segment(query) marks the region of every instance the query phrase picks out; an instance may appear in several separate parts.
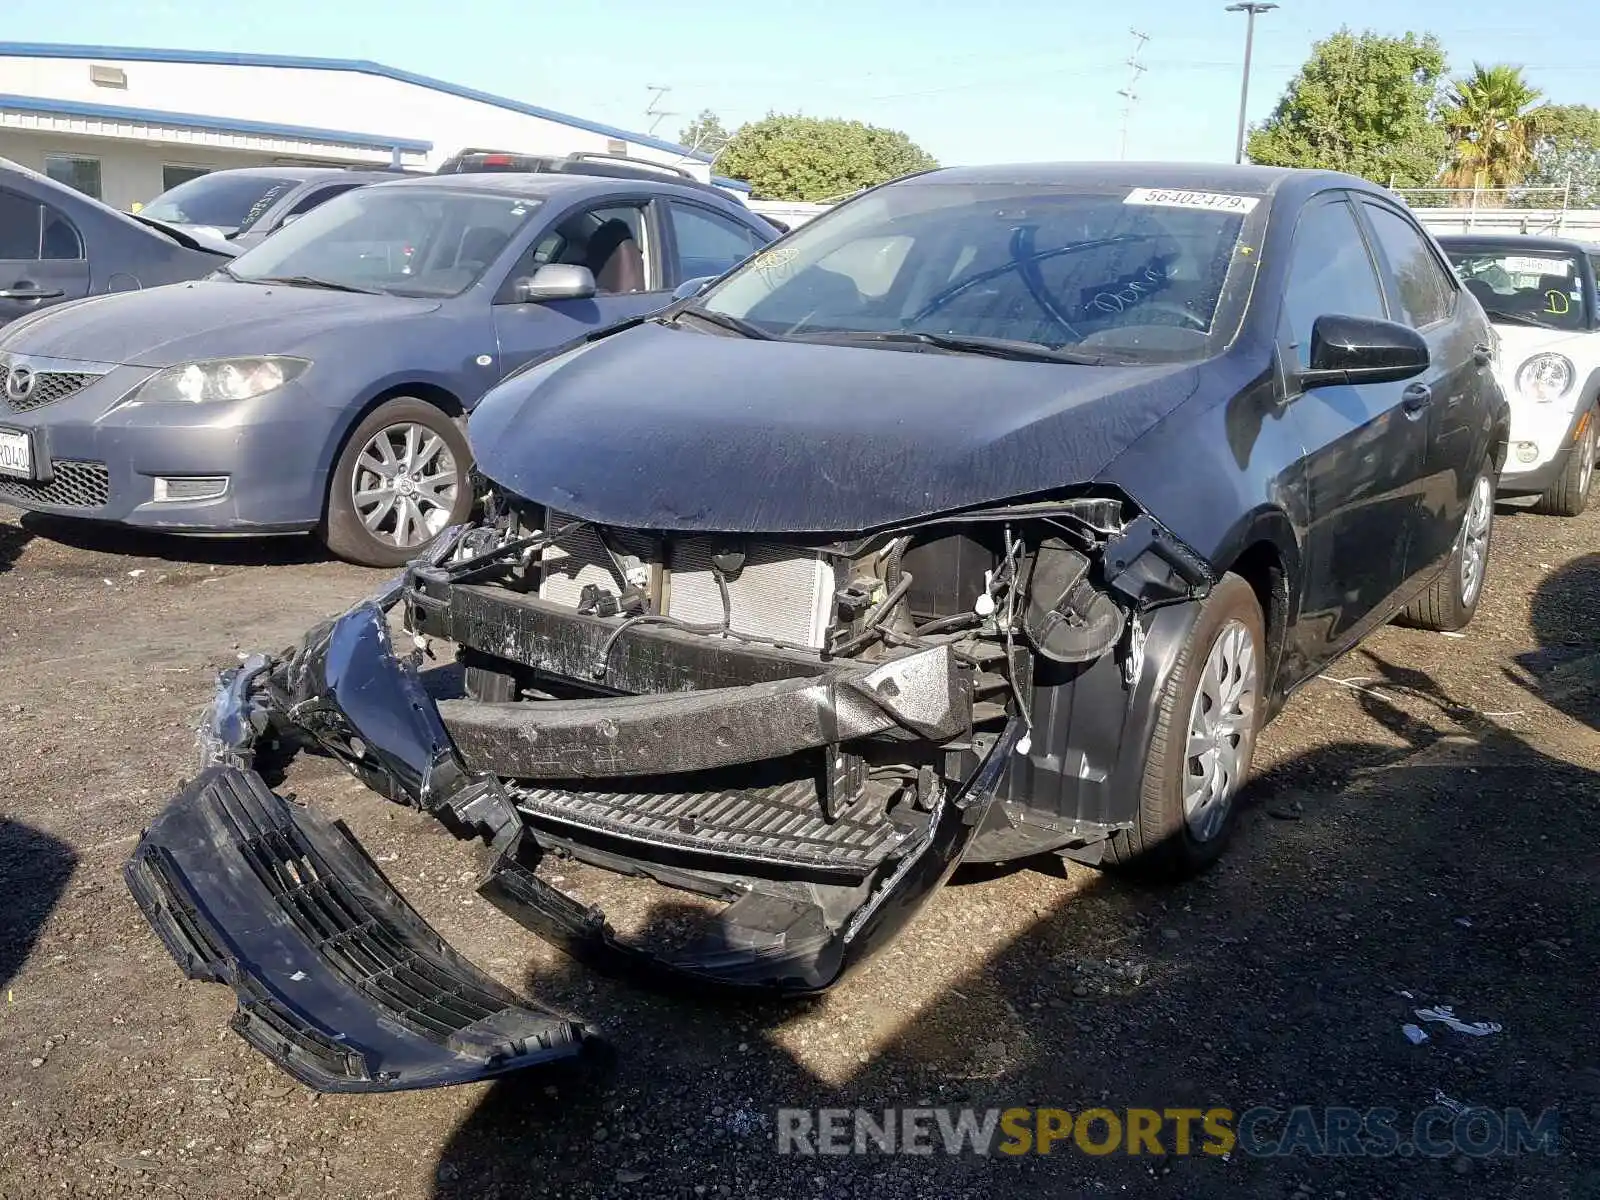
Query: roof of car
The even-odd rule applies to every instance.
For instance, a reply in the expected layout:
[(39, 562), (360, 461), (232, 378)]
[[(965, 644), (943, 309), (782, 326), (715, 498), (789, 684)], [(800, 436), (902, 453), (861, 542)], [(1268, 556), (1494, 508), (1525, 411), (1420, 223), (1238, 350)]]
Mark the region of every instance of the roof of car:
[(1441, 245), (1505, 247), (1509, 249), (1535, 249), (1558, 250), (1569, 253), (1582, 253), (1600, 255), (1600, 244), (1548, 235), (1523, 234), (1475, 233), (1468, 232), (1463, 234), (1438, 234), (1437, 239)]
[(196, 178), (208, 178), (216, 176), (237, 176), (271, 178), (283, 178), (304, 181), (327, 177), (367, 176), (401, 178), (401, 173), (377, 168), (349, 168), (333, 166), (309, 166), (289, 164), (288, 165), (229, 168), (212, 171)]
[[(598, 186), (611, 190), (643, 186), (689, 197), (703, 197), (709, 192), (705, 187), (686, 183), (681, 185), (668, 178), (625, 178), (564, 173), (486, 172), (399, 178), (373, 185), (379, 187), (428, 187), (448, 190), (494, 193), (534, 198), (549, 198), (566, 193), (592, 191)], [(724, 199), (736, 205), (740, 203), (735, 197), (724, 195)]]
[(1212, 191), (1234, 189), (1257, 194), (1272, 194), (1287, 180), (1379, 191), (1370, 181), (1332, 171), (1310, 171), (1292, 168), (1210, 163), (1143, 163), (1118, 161), (1039, 163), (942, 168), (902, 180), (906, 184), (951, 182), (1064, 186), (1115, 186), (1169, 188)]

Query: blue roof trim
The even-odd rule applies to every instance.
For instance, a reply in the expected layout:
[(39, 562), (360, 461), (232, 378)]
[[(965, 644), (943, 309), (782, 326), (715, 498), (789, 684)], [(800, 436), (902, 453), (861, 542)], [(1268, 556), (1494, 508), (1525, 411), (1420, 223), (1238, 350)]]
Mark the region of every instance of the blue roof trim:
[(223, 118), (219, 117), (5, 94), (0, 94), (0, 108), (42, 114), (89, 117), (177, 126), (237, 134), (249, 134), (293, 140), (321, 142), (375, 149), (426, 153), (432, 150), (433, 142), (372, 134)]
[(752, 185), (746, 182), (722, 176), (712, 176), (711, 182), (716, 186), (747, 194), (753, 191)]
[(0, 42), (0, 56), (115, 60), (346, 71), (379, 76), (484, 103), (704, 162), (712, 161), (709, 156), (679, 144), (592, 121), (367, 60), (324, 58), (248, 53), (47, 43)]

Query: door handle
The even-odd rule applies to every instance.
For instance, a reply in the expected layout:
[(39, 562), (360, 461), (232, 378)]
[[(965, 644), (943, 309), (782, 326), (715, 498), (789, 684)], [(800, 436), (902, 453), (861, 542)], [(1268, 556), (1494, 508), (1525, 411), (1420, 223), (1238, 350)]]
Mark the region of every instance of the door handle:
[(1432, 402), (1433, 394), (1431, 387), (1425, 384), (1413, 384), (1405, 389), (1402, 395), (1402, 403), (1404, 411), (1408, 417), (1415, 417), (1422, 413)]
[(21, 300), (30, 300), (51, 299), (63, 297), (65, 293), (60, 290), (51, 290), (29, 285), (31, 286), (15, 286), (5, 289), (0, 289), (0, 299)]
[(1473, 358), (1475, 363), (1480, 366), (1487, 366), (1493, 361), (1492, 349), (1489, 345), (1480, 343), (1473, 347)]

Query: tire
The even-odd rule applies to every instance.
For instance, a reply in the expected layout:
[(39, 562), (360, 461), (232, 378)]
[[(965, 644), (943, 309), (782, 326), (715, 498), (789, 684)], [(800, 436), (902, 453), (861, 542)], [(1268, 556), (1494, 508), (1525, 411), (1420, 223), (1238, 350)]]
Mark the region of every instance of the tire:
[(1487, 469), (1475, 482), (1468, 509), (1447, 566), (1394, 620), (1397, 624), (1435, 632), (1454, 632), (1468, 625), (1477, 611), (1485, 585), (1494, 518), (1494, 478)]
[(1539, 499), (1534, 507), (1536, 512), (1546, 515), (1572, 517), (1580, 515), (1587, 507), (1594, 474), (1597, 435), (1594, 414), (1590, 413), (1583, 421), (1583, 429), (1560, 477)]
[[(1235, 822), (1238, 792), (1246, 781), (1265, 700), (1262, 676), (1267, 645), (1263, 613), (1254, 591), (1242, 577), (1228, 573), (1203, 602), (1197, 620), (1161, 694), (1139, 793), (1139, 805), (1134, 828), (1113, 834), (1105, 846), (1104, 865), (1134, 870), (1143, 875), (1172, 879), (1188, 877), (1211, 865), (1223, 853)], [(1205, 737), (1221, 702), (1222, 711), (1234, 714), (1205, 755), (1189, 756), (1190, 741)], [(1220, 664), (1224, 670), (1214, 675), (1206, 668)]]
[[(365, 566), (396, 567), (411, 561), (442, 529), (467, 519), (474, 501), (469, 480), (470, 452), (462, 429), (441, 408), (413, 397), (395, 397), (375, 408), (351, 432), (331, 474), (321, 537), (328, 549), (339, 557)], [(417, 468), (391, 487), (381, 469), (410, 461), (415, 454)], [(384, 462), (384, 445), (391, 460)]]

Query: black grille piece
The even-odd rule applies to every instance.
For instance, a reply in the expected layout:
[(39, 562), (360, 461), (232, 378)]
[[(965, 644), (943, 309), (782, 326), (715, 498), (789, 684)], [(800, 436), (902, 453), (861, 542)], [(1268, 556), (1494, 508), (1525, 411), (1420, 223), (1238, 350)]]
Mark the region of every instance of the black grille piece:
[(520, 786), (512, 793), (519, 808), (534, 819), (660, 847), (860, 878), (883, 861), (911, 834), (909, 830), (884, 819), (870, 788), (856, 804), (831, 821), (823, 816), (814, 781), (796, 780), (767, 787), (667, 793), (586, 791)]
[(31, 411), (73, 395), (102, 376), (93, 373), (45, 371), (34, 373), (32, 390), (24, 397), (19, 399), (7, 391), (3, 392), (6, 404), (14, 411), (21, 412)]
[(513, 994), (451, 949), (398, 894), (341, 823), (329, 823), (272, 793), (256, 773), (218, 767), (204, 773), (150, 826), (124, 875), (142, 911), (189, 977), (229, 985), (239, 1001), (231, 1026), (247, 1041), (308, 1085), (326, 1091), (384, 1091), (465, 1082), (578, 1055), (587, 1035), (582, 1026)]
[(52, 463), (53, 479), (47, 483), (0, 476), (0, 500), (12, 499), (31, 505), (43, 505), (70, 508), (98, 508), (108, 504), (110, 489), (109, 471), (104, 463), (70, 460), (57, 460)]

